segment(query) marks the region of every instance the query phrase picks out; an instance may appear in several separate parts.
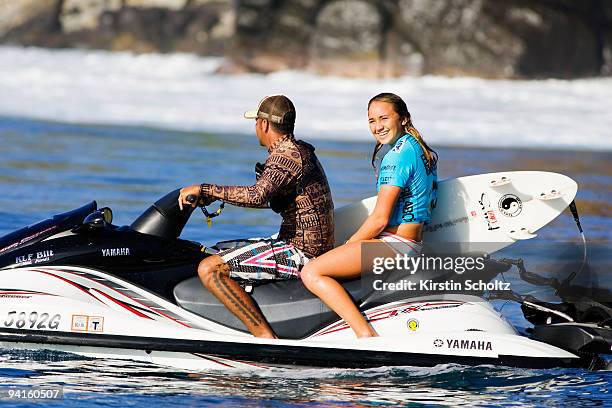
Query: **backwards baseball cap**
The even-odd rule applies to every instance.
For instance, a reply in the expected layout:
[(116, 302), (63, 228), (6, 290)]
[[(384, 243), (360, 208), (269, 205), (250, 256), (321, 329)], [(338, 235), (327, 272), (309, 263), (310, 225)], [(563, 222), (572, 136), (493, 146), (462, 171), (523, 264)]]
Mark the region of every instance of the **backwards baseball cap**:
[(251, 119), (262, 118), (276, 124), (286, 125), (292, 125), (295, 123), (296, 113), (295, 108), (290, 99), (283, 95), (271, 95), (273, 96), (268, 96), (261, 100), (257, 109), (244, 112), (244, 118)]

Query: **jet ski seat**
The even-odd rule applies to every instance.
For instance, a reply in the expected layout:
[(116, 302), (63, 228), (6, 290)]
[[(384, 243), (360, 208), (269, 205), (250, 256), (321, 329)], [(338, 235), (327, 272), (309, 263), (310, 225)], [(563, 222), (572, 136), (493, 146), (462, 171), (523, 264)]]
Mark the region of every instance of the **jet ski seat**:
[[(295, 339), (303, 338), (315, 332), (326, 325), (338, 320), (338, 316), (325, 305), (314, 295), (306, 289), (300, 280), (289, 280), (272, 282), (256, 286), (251, 294), (277, 335), (282, 338)], [(211, 293), (205, 288), (197, 277), (193, 277), (178, 284), (173, 291), (176, 303), (185, 309), (202, 316), (208, 319), (237, 330), (246, 331), (244, 325)], [(372, 285), (358, 279), (346, 282), (342, 285), (358, 304), (373, 291)]]
[[(339, 317), (310, 292), (306, 289), (300, 280), (270, 282), (255, 287), (252, 296), (257, 303), (273, 329), (281, 338), (298, 339), (306, 337), (327, 325), (337, 321)], [(192, 312), (223, 325), (246, 332), (244, 325), (202, 285), (198, 277), (192, 277), (178, 284), (174, 289), (173, 295), (178, 305)], [(374, 281), (380, 279), (381, 275), (367, 274), (359, 279), (343, 282), (343, 286), (362, 310), (384, 304), (421, 297), (428, 294), (401, 290), (374, 290)], [(383, 277), (385, 282), (398, 282), (402, 280), (411, 280), (416, 282), (426, 279), (435, 281), (473, 279), (481, 279), (486, 282), (509, 268), (508, 264), (488, 259), (485, 269), (476, 273), (458, 275), (452, 271), (420, 270), (413, 274), (408, 274), (404, 271), (397, 271)]]

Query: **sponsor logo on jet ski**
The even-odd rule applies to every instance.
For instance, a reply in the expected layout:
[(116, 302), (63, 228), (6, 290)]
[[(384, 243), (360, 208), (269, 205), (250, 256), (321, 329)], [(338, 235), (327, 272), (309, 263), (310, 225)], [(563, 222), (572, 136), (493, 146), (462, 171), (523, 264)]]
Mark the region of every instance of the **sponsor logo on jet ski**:
[(15, 248), (22, 244), (31, 240), (41, 235), (49, 232), (55, 229), (58, 226), (52, 226), (44, 230), (38, 232), (30, 236), (26, 237), (22, 239), (18, 242), (16, 242), (4, 248), (0, 249), (0, 253), (2, 253)]
[(446, 339), (444, 340), (439, 338), (434, 340), (433, 345), (438, 348), (445, 346), (449, 349), (462, 350), (471, 350), (488, 351), (492, 351), (492, 342), (490, 341), (475, 340), (457, 339)]
[(416, 319), (409, 319), (407, 323), (407, 328), (408, 326), (409, 330), (414, 331), (418, 330), (419, 326), (419, 321)]
[(102, 333), (104, 324), (104, 317), (100, 316), (76, 315), (72, 315), (71, 331), (89, 332), (93, 332)]
[(523, 205), (519, 197), (513, 194), (506, 194), (499, 199), (498, 205), (500, 212), (504, 215), (510, 217), (514, 217), (520, 214), (522, 210)]
[(53, 250), (45, 250), (47, 251), (42, 251), (34, 253), (30, 253), (26, 255), (18, 256), (15, 259), (15, 263), (21, 266), (26, 265), (34, 264), (49, 261), (54, 254)]
[(128, 248), (110, 248), (108, 249), (102, 249), (102, 253), (103, 257), (128, 256), (130, 255), (130, 249)]
[(23, 299), (27, 299), (32, 298), (33, 295), (50, 296), (55, 296), (48, 293), (42, 292), (14, 289), (6, 289), (1, 291), (0, 292), (0, 298), (8, 298)]
[(447, 339), (446, 342), (447, 347), (451, 349), (472, 350), (481, 350), (492, 351), (492, 343), (489, 341), (464, 340), (453, 339)]
[(19, 329), (25, 328), (28, 329), (51, 329), (53, 330), (58, 328), (61, 317), (58, 313), (50, 317), (50, 313), (40, 313), (36, 311), (27, 312), (14, 310), (7, 313), (7, 315), (4, 321), (4, 327), (15, 327)]

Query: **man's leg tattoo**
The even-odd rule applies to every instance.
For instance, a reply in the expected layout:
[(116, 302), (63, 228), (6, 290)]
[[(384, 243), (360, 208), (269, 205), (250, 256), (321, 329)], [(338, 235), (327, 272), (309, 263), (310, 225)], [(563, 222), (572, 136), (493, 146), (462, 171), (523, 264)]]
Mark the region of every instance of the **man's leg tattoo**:
[[(215, 286), (225, 297), (230, 302), (234, 305), (236, 310), (244, 317), (250, 321), (254, 326), (258, 326), (264, 323), (259, 312), (254, 310), (253, 306), (248, 303), (252, 302), (245, 302), (244, 296), (248, 296), (245, 292), (243, 296), (241, 296), (230, 286), (231, 284), (226, 280), (231, 279), (229, 276), (230, 268), (227, 263), (223, 263), (217, 267), (217, 268), (213, 273), (213, 282)], [(235, 286), (239, 284), (236, 282), (232, 281)]]

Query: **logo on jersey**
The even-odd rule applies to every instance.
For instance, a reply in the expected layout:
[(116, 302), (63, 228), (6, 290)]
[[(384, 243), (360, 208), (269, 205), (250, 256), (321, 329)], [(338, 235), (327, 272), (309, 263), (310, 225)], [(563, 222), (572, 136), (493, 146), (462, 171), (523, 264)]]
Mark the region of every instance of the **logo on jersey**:
[(405, 137), (404, 139), (400, 139), (391, 150), (392, 152), (396, 152), (397, 153), (401, 152), (405, 144), (406, 140)]
[(412, 200), (413, 196), (412, 192), (409, 186), (402, 189), (398, 200), (402, 205), (402, 220), (405, 222), (413, 222), (415, 218), (414, 207), (414, 201)]

